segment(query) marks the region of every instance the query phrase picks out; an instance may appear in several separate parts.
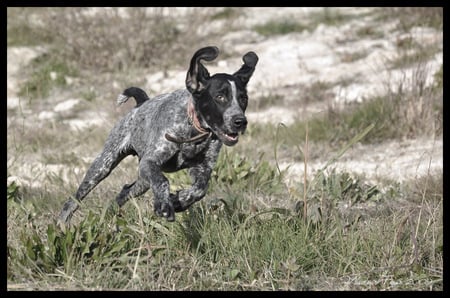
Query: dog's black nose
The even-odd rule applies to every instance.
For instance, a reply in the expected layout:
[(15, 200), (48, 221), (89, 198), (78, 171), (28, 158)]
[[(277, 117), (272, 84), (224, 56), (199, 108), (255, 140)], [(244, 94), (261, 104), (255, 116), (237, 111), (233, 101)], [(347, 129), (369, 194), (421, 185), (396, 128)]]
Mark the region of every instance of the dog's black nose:
[(247, 120), (245, 116), (235, 116), (233, 119), (233, 124), (236, 129), (238, 129), (245, 128), (247, 124)]

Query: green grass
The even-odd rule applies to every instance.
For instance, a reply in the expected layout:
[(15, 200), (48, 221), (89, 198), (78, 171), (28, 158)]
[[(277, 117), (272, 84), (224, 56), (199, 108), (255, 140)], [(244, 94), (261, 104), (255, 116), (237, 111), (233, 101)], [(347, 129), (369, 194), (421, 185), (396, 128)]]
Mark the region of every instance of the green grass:
[[(420, 197), (418, 204), (410, 203), (394, 209), (392, 202), (400, 203), (400, 198), (368, 186), (349, 175), (331, 171), (328, 175), (318, 176), (308, 194), (308, 204), (312, 215), (305, 220), (301, 211), (292, 208), (250, 208), (249, 203), (252, 191), (243, 186), (249, 184), (247, 179), (233, 179), (234, 187), (230, 187), (220, 200), (205, 199), (184, 213), (178, 214), (176, 223), (169, 223), (155, 216), (150, 205), (142, 199), (129, 202), (119, 216), (105, 213), (106, 204), (100, 198), (90, 197), (102, 205), (90, 210), (83, 206), (81, 211), (84, 215), (77, 225), (61, 231), (48, 216), (48, 210), (38, 202), (44, 199), (40, 194), (25, 192), (12, 183), (8, 188), (8, 222), (17, 224), (8, 226), (8, 284), (11, 288), (48, 289), (112, 289), (165, 290), (174, 289), (197, 290), (300, 290), (317, 289), (323, 286), (320, 281), (325, 277), (341, 280), (361, 280), (360, 284), (349, 284), (350, 289), (442, 289), (442, 276), (436, 273), (442, 272), (442, 190), (441, 177), (429, 177), (415, 188), (405, 193)], [(350, 200), (357, 215), (350, 217), (340, 211), (338, 202)], [(380, 206), (371, 216), (360, 212), (369, 201)], [(214, 182), (209, 196), (220, 192), (220, 186)], [(254, 175), (264, 177), (266, 170), (256, 170)], [(319, 212), (314, 213), (314, 202), (320, 202)], [(301, 198), (292, 193), (284, 193), (294, 200)], [(49, 192), (45, 200), (58, 201)], [(273, 185), (281, 184), (281, 180), (271, 177)], [(228, 172), (220, 164), (217, 172)], [(19, 228), (25, 224), (29, 229)], [(52, 213), (59, 209), (53, 206)]]
[[(366, 144), (378, 143), (384, 140), (408, 137), (417, 137), (429, 134), (440, 134), (440, 130), (443, 112), (442, 99), (442, 90), (439, 80), (443, 70), (439, 70), (435, 75), (438, 79), (434, 86), (424, 88), (419, 91), (421, 82), (417, 83), (414, 91), (398, 90), (384, 96), (380, 96), (369, 99), (360, 104), (345, 107), (345, 109), (338, 109), (330, 108), (326, 111), (317, 115), (306, 121), (297, 121), (287, 126), (281, 131), (280, 142), (289, 147), (293, 146), (303, 139), (308, 128), (310, 142), (327, 142), (338, 146), (349, 141), (354, 136), (370, 124), (375, 124), (374, 128), (362, 142)], [(277, 137), (277, 127), (271, 124), (254, 124), (249, 131), (250, 136), (257, 142), (262, 144)], [(310, 90), (304, 98), (308, 98), (314, 93)], [(425, 95), (425, 100), (420, 101), (420, 92)], [(435, 125), (428, 125), (436, 121), (440, 122)]]
[[(177, 214), (177, 221), (171, 224), (154, 215), (151, 202), (146, 198), (131, 200), (121, 212), (109, 213), (108, 206), (115, 194), (110, 188), (124, 179), (120, 168), (91, 193), (74, 217), (74, 225), (64, 230), (55, 225), (55, 219), (63, 199), (76, 187), (76, 182), (66, 186), (62, 179), (47, 180), (54, 184), (55, 189), (21, 187), (14, 183), (7, 186), (8, 237), (7, 246), (8, 267), (7, 276), (9, 289), (85, 290), (90, 289), (153, 290), (299, 290), (324, 289), (379, 290), (424, 289), (442, 290), (442, 274), (443, 265), (442, 212), (443, 189), (442, 174), (425, 176), (407, 184), (387, 182), (384, 186), (370, 185), (363, 179), (327, 166), (304, 185), (305, 179), (288, 188), (284, 183), (280, 172), (262, 156), (253, 160), (225, 149), (221, 154), (213, 175), (207, 197), (184, 213)], [(285, 207), (273, 207), (257, 204), (256, 197), (260, 195), (283, 198)], [(168, 175), (174, 188), (185, 187), (189, 180), (185, 172)], [(338, 159), (350, 145), (367, 135), (361, 133), (357, 139), (350, 141), (337, 155)]]

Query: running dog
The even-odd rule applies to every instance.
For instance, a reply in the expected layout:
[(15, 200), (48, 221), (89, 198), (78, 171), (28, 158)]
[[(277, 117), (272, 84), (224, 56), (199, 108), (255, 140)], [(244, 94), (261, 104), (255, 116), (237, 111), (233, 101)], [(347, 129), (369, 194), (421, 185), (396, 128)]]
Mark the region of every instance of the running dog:
[[(233, 74), (218, 73), (211, 76), (200, 60), (212, 61), (220, 54), (217, 47), (209, 46), (198, 50), (192, 57), (185, 81), (186, 89), (182, 89), (150, 99), (142, 89), (135, 87), (127, 88), (117, 99), (119, 105), (134, 96), (137, 104), (126, 116), (117, 123), (108, 136), (102, 152), (97, 156), (88, 170), (75, 195), (66, 202), (58, 218), (60, 224), (67, 224), (80, 203), (94, 187), (109, 175), (112, 170), (128, 155), (136, 155), (139, 159), (138, 176), (135, 182), (125, 185), (115, 199), (118, 205), (122, 206), (130, 199), (141, 195), (151, 188), (154, 195), (154, 211), (156, 215), (164, 217), (169, 221), (175, 221), (175, 212), (182, 212), (205, 196), (212, 171), (218, 157), (222, 145), (233, 146), (238, 142), (239, 136), (246, 130), (247, 122), (245, 115), (248, 99), (246, 87), (258, 61), (258, 56), (253, 52), (249, 52), (242, 57), (244, 63), (238, 71)], [(190, 188), (170, 193), (168, 180), (162, 172), (173, 172), (187, 168), (192, 181)]]

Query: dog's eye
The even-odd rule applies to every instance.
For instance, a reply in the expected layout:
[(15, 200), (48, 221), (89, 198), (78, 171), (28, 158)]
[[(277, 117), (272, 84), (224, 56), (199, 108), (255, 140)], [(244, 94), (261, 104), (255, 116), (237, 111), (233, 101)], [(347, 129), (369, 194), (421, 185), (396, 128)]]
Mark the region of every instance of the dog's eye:
[(244, 104), (247, 104), (248, 100), (248, 97), (244, 95), (240, 96), (240, 102)]
[(215, 98), (218, 102), (223, 103), (225, 102), (225, 97), (222, 95), (217, 95)]

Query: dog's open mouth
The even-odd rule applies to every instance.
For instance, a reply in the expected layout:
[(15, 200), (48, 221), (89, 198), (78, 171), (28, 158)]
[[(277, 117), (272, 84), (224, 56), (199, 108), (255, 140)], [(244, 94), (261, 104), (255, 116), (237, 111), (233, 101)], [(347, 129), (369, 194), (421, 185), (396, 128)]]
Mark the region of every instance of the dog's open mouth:
[(220, 138), (225, 145), (230, 146), (231, 146), (237, 143), (239, 138), (239, 133), (235, 132), (221, 132), (219, 135)]

